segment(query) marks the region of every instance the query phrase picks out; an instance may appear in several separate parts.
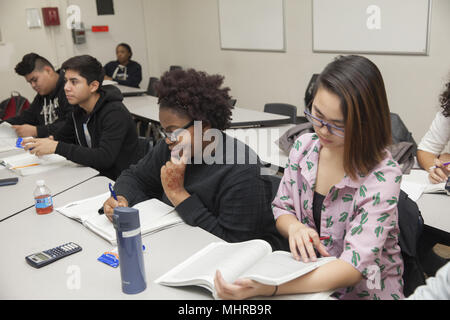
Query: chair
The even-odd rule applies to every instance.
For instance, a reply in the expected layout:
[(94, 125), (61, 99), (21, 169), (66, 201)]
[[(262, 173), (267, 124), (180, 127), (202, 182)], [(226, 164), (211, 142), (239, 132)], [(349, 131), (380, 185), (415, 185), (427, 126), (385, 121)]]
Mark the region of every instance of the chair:
[(180, 66), (172, 65), (171, 67), (170, 65), (169, 71), (178, 70), (176, 69), (181, 70), (182, 70), (182, 67)]
[(235, 105), (237, 101), (236, 99), (230, 99), (230, 104), (231, 106), (235, 106)]
[(153, 96), (156, 97), (157, 95), (155, 90), (155, 86), (159, 79), (155, 77), (150, 77), (149, 82), (147, 89), (147, 95)]
[(144, 137), (138, 137), (138, 151), (137, 158), (140, 159), (142, 158), (149, 152), (153, 149), (154, 143), (153, 139)]
[(297, 107), (293, 105), (282, 103), (269, 103), (264, 105), (264, 112), (269, 113), (284, 115), (290, 116), (291, 120), (291, 123), (296, 124), (297, 120)]

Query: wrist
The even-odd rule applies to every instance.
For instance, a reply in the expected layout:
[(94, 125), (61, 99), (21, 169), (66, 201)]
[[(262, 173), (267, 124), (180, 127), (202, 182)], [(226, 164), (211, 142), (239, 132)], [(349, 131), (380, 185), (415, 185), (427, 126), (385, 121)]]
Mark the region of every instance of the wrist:
[(168, 198), (172, 203), (175, 207), (182, 203), (185, 200), (190, 197), (190, 195), (184, 188), (176, 191), (172, 191), (166, 194)]

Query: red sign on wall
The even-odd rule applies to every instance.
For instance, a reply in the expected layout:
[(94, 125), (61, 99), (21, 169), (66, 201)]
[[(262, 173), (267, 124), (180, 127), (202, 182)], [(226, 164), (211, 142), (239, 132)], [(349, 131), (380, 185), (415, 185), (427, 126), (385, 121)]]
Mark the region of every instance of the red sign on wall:
[(45, 26), (49, 26), (60, 25), (60, 21), (59, 17), (58, 8), (56, 7), (45, 7), (41, 9), (43, 10), (42, 11), (44, 23)]

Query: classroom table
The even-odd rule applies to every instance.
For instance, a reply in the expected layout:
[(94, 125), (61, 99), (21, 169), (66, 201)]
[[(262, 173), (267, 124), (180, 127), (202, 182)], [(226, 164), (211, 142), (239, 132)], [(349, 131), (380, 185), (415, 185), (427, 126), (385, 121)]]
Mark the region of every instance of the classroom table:
[(0, 179), (4, 178), (19, 177), (18, 183), (14, 185), (0, 187), (0, 195), (2, 206), (2, 210), (0, 210), (0, 222), (26, 209), (34, 206), (34, 200), (33, 193), (36, 187), (36, 181), (41, 179), (45, 180), (47, 186), (51, 190), (53, 196), (58, 194), (93, 177), (97, 176), (99, 172), (93, 168), (81, 166), (73, 163), (69, 165), (45, 172), (27, 176), (20, 176), (0, 165)]
[(131, 96), (142, 95), (146, 94), (146, 91), (141, 88), (138, 88), (126, 86), (118, 84), (115, 84), (115, 85), (121, 92), (124, 97)]
[[(147, 289), (139, 294), (131, 295), (124, 294), (121, 289), (120, 268), (113, 268), (98, 261), (97, 258), (104, 252), (113, 249), (109, 243), (86, 228), (80, 223), (55, 212), (45, 215), (37, 215), (32, 207), (11, 218), (0, 223), (0, 251), (2, 255), (0, 262), (0, 299), (101, 299), (112, 300), (121, 299), (209, 300), (213, 298), (211, 293), (205, 289), (197, 286), (173, 287), (165, 286), (154, 283), (156, 279), (210, 243), (222, 240), (200, 228), (183, 224), (143, 237), (143, 243), (146, 247), (144, 255)], [(82, 251), (36, 270), (25, 262), (25, 256), (55, 247), (73, 241), (82, 247)], [(55, 208), (74, 201), (103, 193), (110, 180), (104, 177), (96, 177), (54, 197)], [(272, 299), (307, 299), (323, 298), (323, 294), (281, 296)]]
[(282, 125), (271, 127), (244, 128), (236, 129), (229, 129), (225, 130), (225, 133), (245, 143), (255, 151), (263, 162), (271, 164), (275, 167), (284, 168), (288, 161), (289, 154), (280, 149), (276, 143), (277, 140), (289, 129), (295, 126), (295, 124), (285, 124)]
[[(267, 113), (259, 111), (236, 107), (232, 108), (232, 116), (231, 123), (232, 127), (246, 127), (269, 126), (273, 126), (290, 123), (291, 121), (289, 116)], [(158, 99), (159, 98), (147, 95), (142, 96), (126, 97), (123, 102), (130, 112), (132, 114), (139, 118), (159, 123), (159, 112)]]
[(450, 239), (450, 196), (443, 194), (431, 194), (427, 193), (421, 195), (419, 199), (416, 202), (421, 212), (425, 225), (426, 225), (444, 232), (447, 234), (447, 238)]

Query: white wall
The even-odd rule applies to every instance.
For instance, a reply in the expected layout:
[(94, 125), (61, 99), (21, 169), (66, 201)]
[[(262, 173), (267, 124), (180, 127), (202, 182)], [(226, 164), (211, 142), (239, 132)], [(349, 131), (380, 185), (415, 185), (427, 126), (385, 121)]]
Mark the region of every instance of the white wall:
[[(141, 64), (143, 72), (143, 80), (140, 84), (141, 88), (146, 88), (149, 76), (147, 44), (146, 39), (146, 30), (144, 20), (143, 0), (114, 0), (115, 15), (97, 16), (95, 0), (0, 0), (0, 27), (3, 40), (0, 46), (0, 100), (7, 98), (12, 90), (17, 90), (30, 100), (34, 97), (35, 93), (22, 77), (18, 76), (14, 71), (14, 67), (26, 53), (35, 52), (45, 57), (57, 68), (67, 59), (74, 55), (89, 54), (94, 56), (103, 64), (116, 59), (115, 48), (118, 43), (125, 42), (131, 46), (134, 54), (132, 59), (137, 61)], [(93, 33), (88, 31), (86, 36), (87, 42), (81, 45), (73, 45), (71, 32), (66, 26), (66, 8), (70, 5), (78, 5), (81, 10), (81, 19), (87, 29), (94, 25), (109, 25), (109, 33)], [(31, 29), (27, 28), (25, 8), (40, 8), (48, 6), (58, 7), (61, 25)]]
[[(237, 106), (262, 110), (266, 102), (284, 102), (296, 105), (300, 115), (303, 111), (303, 98), (305, 89), (312, 74), (320, 72), (337, 54), (312, 52), (312, 0), (285, 0), (285, 33), (287, 49), (285, 53), (238, 51), (220, 50), (217, 0), (152, 0), (145, 3), (145, 13), (147, 20), (148, 40), (152, 48), (150, 64), (155, 63), (160, 69), (153, 68), (153, 72), (162, 72), (171, 64), (178, 64), (186, 68), (191, 67), (213, 73), (219, 73), (225, 75), (225, 84), (231, 87), (231, 93), (237, 100)], [(450, 28), (450, 0), (433, 0), (430, 46), (429, 56), (379, 55), (364, 55), (377, 64), (383, 75), (392, 112), (399, 113), (411, 131), (417, 143), (427, 130), (438, 108), (438, 96), (444, 84), (450, 77), (450, 43), (448, 39)]]
[[(220, 49), (217, 0), (114, 0), (116, 14), (112, 16), (96, 16), (95, 0), (0, 0), (0, 26), (4, 44), (0, 46), (0, 99), (5, 99), (14, 88), (31, 99), (35, 94), (24, 79), (14, 74), (14, 67), (24, 54), (34, 51), (46, 57), (57, 66), (72, 55), (88, 53), (94, 55), (103, 63), (115, 58), (114, 48), (118, 42), (127, 42), (132, 46), (135, 60), (142, 64), (144, 79), (140, 87), (146, 88), (149, 76), (159, 76), (172, 65), (180, 65), (186, 68), (191, 67), (211, 73), (219, 73), (225, 76), (225, 85), (229, 86), (240, 107), (262, 110), (266, 102), (284, 102), (296, 105), (301, 115), (303, 108), (303, 94), (312, 73), (319, 73), (336, 54), (312, 52), (312, 0), (285, 0), (285, 26), (287, 51), (283, 53), (275, 52), (232, 51)], [(450, 77), (450, 42), (448, 38), (450, 27), (450, 0), (433, 0), (430, 46), (429, 56), (375, 55), (365, 55), (377, 64), (383, 74), (392, 111), (399, 113), (418, 142), (427, 129), (438, 109), (438, 96), (444, 84)], [(82, 10), (82, 20), (86, 26), (109, 24), (110, 32), (106, 34), (87, 34), (87, 44), (74, 47), (69, 30), (65, 28), (65, 10), (69, 4), (78, 4)], [(58, 6), (62, 25), (56, 28), (27, 29), (25, 17), (25, 7)]]

